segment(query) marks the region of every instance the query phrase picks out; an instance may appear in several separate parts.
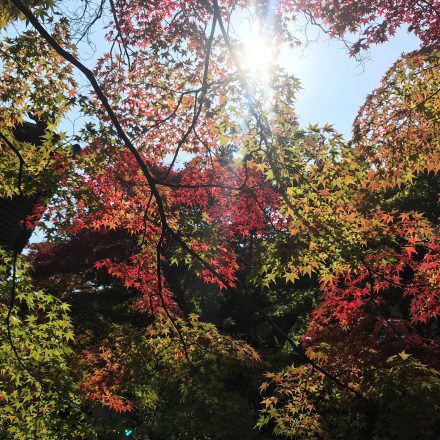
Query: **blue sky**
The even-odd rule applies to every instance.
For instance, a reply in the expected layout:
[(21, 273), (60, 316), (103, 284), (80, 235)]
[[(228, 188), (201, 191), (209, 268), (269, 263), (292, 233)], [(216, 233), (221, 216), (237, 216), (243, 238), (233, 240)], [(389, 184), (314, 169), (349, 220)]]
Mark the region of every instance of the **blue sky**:
[(317, 43), (312, 43), (304, 50), (299, 49), (284, 51), (281, 62), (286, 69), (300, 79), (303, 87), (298, 96), (297, 105), (297, 111), (301, 125), (306, 125), (310, 123), (330, 123), (348, 138), (350, 137), (352, 123), (366, 96), (377, 86), (389, 67), (396, 61), (403, 52), (409, 52), (418, 48), (420, 44), (418, 38), (402, 29), (389, 41), (381, 45), (372, 47), (369, 52), (369, 59), (362, 66), (354, 59), (349, 57), (345, 48), (341, 42), (329, 39), (325, 36), (320, 36)]

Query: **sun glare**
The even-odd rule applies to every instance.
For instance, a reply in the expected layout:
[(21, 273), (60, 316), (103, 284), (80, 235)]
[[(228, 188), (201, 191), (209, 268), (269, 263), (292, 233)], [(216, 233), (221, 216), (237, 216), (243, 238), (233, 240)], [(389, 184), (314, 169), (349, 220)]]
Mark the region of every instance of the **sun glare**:
[(257, 30), (252, 30), (246, 37), (243, 42), (243, 55), (242, 59), (243, 63), (243, 69), (251, 76), (253, 80), (259, 83), (266, 84), (270, 79), (271, 70), (275, 62), (275, 55), (273, 47), (267, 39)]

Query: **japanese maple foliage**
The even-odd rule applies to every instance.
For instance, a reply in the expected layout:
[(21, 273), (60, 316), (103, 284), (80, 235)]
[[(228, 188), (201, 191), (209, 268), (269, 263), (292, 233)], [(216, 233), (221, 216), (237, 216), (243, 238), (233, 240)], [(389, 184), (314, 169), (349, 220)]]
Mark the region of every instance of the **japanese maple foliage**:
[(304, 11), (321, 21), (333, 37), (345, 38), (347, 33), (353, 33), (358, 36), (358, 41), (351, 45), (351, 54), (355, 55), (374, 44), (379, 44), (384, 42), (394, 35), (399, 27), (407, 26), (409, 32), (413, 32), (421, 39), (423, 47), (429, 47), (438, 50), (440, 43), (439, 32), (440, 26), (439, 5), (437, 1), (426, 1), (422, 0), (407, 2), (395, 0), (391, 1), (377, 0), (372, 1), (352, 0), (329, 0), (307, 1), (296, 0), (283, 2), (279, 8), (295, 12)]
[[(439, 388), (437, 322), (440, 311), (440, 247), (437, 223), (439, 138), (438, 59), (439, 27), (437, 2), (406, 2), (306, 1), (259, 2), (255, 16), (271, 12), (273, 21), (266, 31), (277, 41), (292, 13), (304, 12), (323, 21), (333, 36), (343, 37), (347, 31), (361, 32), (361, 40), (353, 46), (352, 53), (384, 40), (406, 22), (426, 47), (399, 60), (391, 67), (378, 89), (368, 97), (355, 122), (353, 139), (348, 143), (331, 125), (300, 127), (293, 107), (299, 81), (275, 66), (271, 71), (271, 94), (245, 72), (240, 57), (243, 46), (233, 34), (233, 16), (246, 13), (248, 2), (149, 1), (113, 1), (108, 5), (112, 22), (106, 38), (113, 44), (91, 73), (76, 59), (72, 45), (56, 46), (68, 38), (65, 29), (53, 41), (40, 30), (52, 47), (49, 51), (41, 39), (37, 41), (49, 63), (36, 57), (30, 45), (31, 34), (7, 48), (5, 80), (16, 70), (32, 83), (22, 89), (1, 84), (6, 137), (24, 117), (30, 100), (36, 101), (36, 110), (54, 125), (74, 103), (88, 120), (76, 137), (84, 147), (73, 165), (47, 145), (42, 154), (55, 168), (60, 189), (45, 213), (59, 242), (35, 247), (29, 258), (35, 262), (34, 283), (73, 303), (77, 333), (71, 369), (86, 406), (141, 420), (142, 434), (182, 439), (174, 420), (170, 432), (164, 426), (174, 412), (185, 426), (184, 439), (200, 435), (193, 423), (195, 410), (198, 423), (209, 413), (218, 415), (227, 398), (228, 414), (243, 411), (245, 390), (234, 398), (235, 371), (245, 374), (262, 367), (260, 356), (247, 344), (198, 319), (192, 312), (204, 312), (196, 300), (184, 310), (177, 269), (230, 296), (258, 289), (271, 298), (257, 312), (271, 337), (245, 334), (270, 355), (279, 338), (289, 346), (297, 364), (291, 365), (280, 349), (268, 381), (259, 388), (265, 394), (259, 427), (274, 423), (274, 434), (300, 438), (330, 438), (335, 431), (340, 438), (389, 438), (402, 433), (398, 420), (413, 418), (429, 439), (440, 422), (434, 395)], [(305, 331), (292, 336), (293, 304), (294, 300), (316, 304)], [(6, 197), (22, 192), (16, 174), (21, 157), (10, 150), (5, 163)], [(60, 55), (79, 66), (93, 86), (86, 94), (77, 95), (69, 64), (60, 61)], [(31, 145), (13, 140), (37, 176), (42, 172)], [(96, 296), (89, 304), (96, 308), (96, 324), (83, 304), (89, 294)], [(205, 426), (207, 438), (224, 438), (213, 427)], [(176, 409), (171, 395), (177, 389), (182, 408)], [(414, 409), (407, 403), (415, 395), (419, 405)], [(109, 295), (108, 307), (102, 304), (102, 294)], [(11, 111), (13, 102), (18, 106), (18, 116)], [(264, 309), (271, 300), (276, 311)], [(29, 61), (35, 58), (38, 76)], [(58, 102), (59, 117), (52, 116)], [(36, 27), (35, 16), (27, 16)]]

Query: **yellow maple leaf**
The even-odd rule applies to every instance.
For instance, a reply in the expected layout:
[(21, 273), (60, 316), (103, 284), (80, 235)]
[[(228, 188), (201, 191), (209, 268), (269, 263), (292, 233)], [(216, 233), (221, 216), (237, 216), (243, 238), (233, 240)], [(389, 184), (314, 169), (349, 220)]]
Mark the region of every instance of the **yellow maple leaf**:
[(412, 354), (408, 354), (404, 351), (403, 351), (399, 353), (399, 355), (403, 360), (407, 360), (411, 355)]

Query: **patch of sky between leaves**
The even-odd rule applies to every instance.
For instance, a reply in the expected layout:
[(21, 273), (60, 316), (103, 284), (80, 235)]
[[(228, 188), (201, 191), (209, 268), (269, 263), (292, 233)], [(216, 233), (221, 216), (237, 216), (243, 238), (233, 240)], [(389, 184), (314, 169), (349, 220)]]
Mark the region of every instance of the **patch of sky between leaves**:
[(301, 82), (302, 88), (297, 95), (296, 109), (300, 124), (304, 126), (310, 123), (322, 125), (330, 123), (349, 140), (351, 136), (352, 124), (360, 107), (364, 103), (366, 96), (379, 86), (380, 81), (387, 71), (402, 54), (418, 49), (420, 45), (419, 39), (412, 34), (409, 34), (405, 28), (401, 28), (394, 37), (387, 42), (377, 46), (372, 46), (365, 56), (365, 61), (361, 63), (348, 56), (347, 50), (341, 41), (330, 40), (324, 35), (317, 35), (317, 41), (309, 43), (308, 47), (292, 49), (283, 48), (280, 58), (281, 65), (289, 72), (295, 75)]

